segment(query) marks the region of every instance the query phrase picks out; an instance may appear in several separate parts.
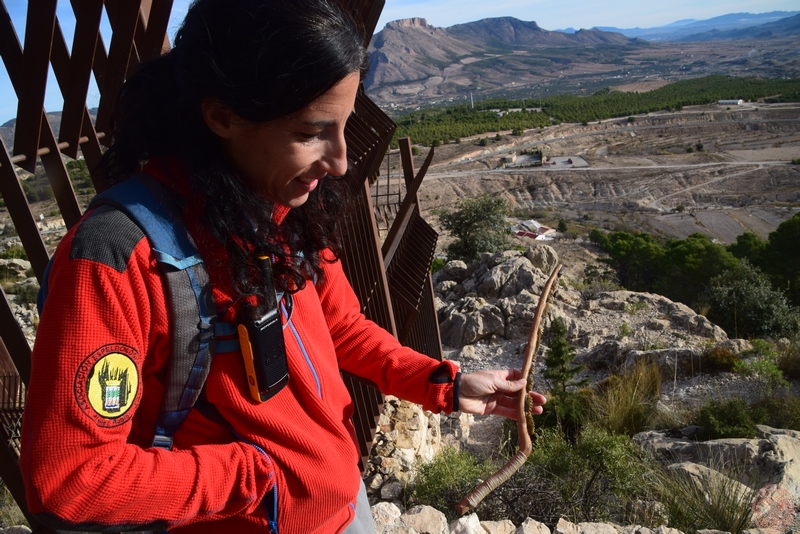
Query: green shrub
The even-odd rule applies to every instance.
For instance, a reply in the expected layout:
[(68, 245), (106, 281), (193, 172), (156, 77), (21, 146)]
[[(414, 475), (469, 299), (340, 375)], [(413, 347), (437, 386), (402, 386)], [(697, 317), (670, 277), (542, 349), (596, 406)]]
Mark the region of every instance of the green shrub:
[(648, 311), (649, 307), (646, 301), (639, 301), (631, 303), (624, 303), (624, 311), (629, 314), (634, 316), (641, 312)]
[(695, 423), (703, 428), (698, 437), (702, 440), (729, 438), (755, 438), (757, 434), (756, 423), (764, 418), (764, 413), (757, 413), (754, 421), (752, 411), (745, 400), (740, 398), (733, 398), (725, 401), (711, 400), (698, 410)]
[(621, 289), (615, 271), (606, 265), (587, 264), (584, 270), (584, 277), (580, 287), (575, 287), (581, 292), (581, 297), (585, 300), (595, 300), (600, 293), (608, 291), (613, 291)]
[(656, 491), (670, 527), (689, 533), (693, 533), (701, 529), (712, 529), (738, 534), (750, 526), (752, 510), (752, 501), (757, 491), (740, 483), (747, 478), (744, 469), (738, 466), (726, 465), (719, 461), (712, 460), (710, 466), (717, 474), (693, 477), (680, 470), (666, 468), (656, 472), (655, 481)]
[(10, 492), (2, 481), (0, 481), (0, 529), (20, 525), (30, 526), (19, 508)]
[(800, 338), (795, 337), (788, 345), (780, 349), (778, 356), (777, 363), (778, 367), (783, 374), (784, 378), (791, 380), (800, 380)]
[(636, 364), (625, 371), (621, 376), (617, 375), (611, 377), (599, 386), (591, 397), (590, 402), (595, 418), (595, 424), (600, 425), (612, 433), (631, 436), (649, 427), (656, 404), (660, 397), (661, 376), (657, 365), (640, 360)]
[(708, 318), (727, 332), (729, 336), (740, 338), (770, 337), (791, 336), (798, 332), (798, 311), (790, 305), (782, 291), (774, 288), (767, 276), (744, 259), (732, 268), (710, 279), (703, 298), (710, 306)]
[(440, 270), (447, 264), (447, 260), (443, 258), (434, 258), (431, 265), (431, 274), (434, 274)]
[(16, 296), (16, 302), (19, 304), (29, 304), (36, 303), (38, 292), (38, 285), (34, 284), (24, 284), (26, 285), (17, 286), (13, 292)]
[(782, 372), (778, 365), (778, 355), (773, 346), (770, 342), (760, 339), (755, 339), (751, 342), (754, 347), (745, 354), (753, 356), (746, 360), (741, 360), (734, 365), (734, 371), (748, 377), (755, 377), (759, 380), (760, 388), (760, 393), (764, 396), (771, 395), (775, 389), (788, 386), (788, 382), (785, 380)]
[(706, 350), (704, 355), (703, 362), (706, 371), (711, 372), (731, 372), (738, 363), (741, 362), (741, 358), (731, 349), (719, 346), (714, 346)]
[(626, 337), (628, 337), (632, 334), (632, 330), (628, 324), (627, 322), (623, 321), (619, 328), (618, 336), (617, 337), (618, 339), (622, 339)]
[(790, 394), (767, 396), (755, 404), (754, 408), (759, 419), (757, 423), (777, 428), (797, 430), (800, 431), (800, 398)]
[(439, 219), (443, 229), (453, 237), (454, 241), (447, 246), (448, 259), (461, 259), (470, 262), (478, 258), (482, 252), (498, 252), (505, 249), (507, 242), (508, 225), (505, 218), (508, 211), (508, 206), (506, 200), (496, 196), (485, 195), (473, 198), (465, 198), (459, 202), (455, 211), (450, 211), (443, 209), (431, 210)]
[(0, 258), (5, 259), (19, 259), (28, 260), (27, 254), (23, 246), (19, 244), (11, 244), (4, 252), (0, 253)]
[(518, 524), (530, 517), (544, 523), (555, 524), (562, 517), (573, 522), (596, 522), (619, 518), (631, 522), (633, 518), (625, 517), (626, 505), (638, 497), (645, 486), (650, 464), (643, 459), (641, 452), (627, 437), (615, 435), (596, 427), (586, 427), (573, 444), (559, 429), (544, 429), (537, 431), (534, 448), (524, 467), (510, 480), (496, 491), (505, 508), (503, 516)]
[[(447, 447), (429, 463), (419, 466), (415, 480), (408, 488), (406, 494), (410, 504), (429, 505), (443, 512), (450, 522), (458, 517), (454, 506), (459, 502), (483, 479), (490, 475), (495, 470), (489, 460), (481, 464), (471, 455), (467, 452)], [(483, 516), (481, 511), (485, 503), (478, 507), (479, 515)]]

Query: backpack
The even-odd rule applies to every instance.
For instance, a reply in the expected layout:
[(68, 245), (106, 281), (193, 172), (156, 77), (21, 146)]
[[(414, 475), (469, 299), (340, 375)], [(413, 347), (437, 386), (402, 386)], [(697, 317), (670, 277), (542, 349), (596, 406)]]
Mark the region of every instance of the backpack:
[[(90, 202), (89, 210), (104, 205), (109, 205), (123, 212), (145, 233), (156, 259), (167, 290), (167, 309), (170, 319), (171, 356), (167, 365), (167, 377), (152, 446), (170, 450), (176, 433), (198, 400), (209, 372), (215, 350), (227, 352), (239, 349), (239, 338), (218, 340), (218, 336), (230, 336), (236, 334), (236, 326), (217, 321), (217, 312), (206, 267), (182, 219), (182, 209), (173, 193), (156, 179), (145, 174), (137, 174), (98, 195)], [(45, 271), (37, 301), (40, 315), (46, 299), (51, 260)]]

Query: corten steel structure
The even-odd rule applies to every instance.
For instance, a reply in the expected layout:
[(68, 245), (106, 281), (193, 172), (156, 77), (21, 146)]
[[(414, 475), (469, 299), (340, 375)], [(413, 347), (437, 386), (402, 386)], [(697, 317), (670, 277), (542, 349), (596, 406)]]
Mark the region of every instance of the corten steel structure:
[[(24, 43), (20, 43), (4, 2), (0, 0), (0, 55), (19, 102), (13, 148), (3, 145), (0, 151), (0, 192), (37, 277), (41, 280), (49, 256), (17, 174), (18, 167), (33, 173), (39, 162), (45, 170), (67, 228), (74, 226), (83, 214), (64, 162), (82, 155), (91, 172), (111, 139), (107, 129), (117, 94), (125, 79), (143, 62), (170, 48), (166, 32), (173, 0), (69, 0), (75, 17), (75, 33), (70, 50), (56, 15), (57, 0), (29, 0)], [(396, 126), (360, 89), (356, 100), (355, 111), (346, 128), (348, 158), (354, 171), (350, 179), (354, 202), (346, 226), (346, 249), (343, 256), (344, 267), (366, 316), (394, 334), (403, 343), (440, 360), (441, 347), (429, 271), (437, 235), (420, 217), (416, 193), (431, 157), (419, 173), (414, 172), (409, 141), (401, 143), (405, 198), (399, 192), (382, 200), (393, 205), (374, 208), (371, 187), (377, 181), (381, 164)], [(0, 475), (37, 532), (49, 532), (28, 515), (18, 463), (20, 423), (30, 371), (30, 348), (4, 293), (0, 302)], [(368, 455), (383, 397), (375, 388), (351, 376), (344, 377), (356, 405), (354, 420), (363, 463)], [(365, 36), (373, 33), (384, 4), (383, 0), (338, 0), (365, 27)], [(61, 117), (57, 136), (43, 108), (50, 66), (64, 102)], [(96, 115), (91, 115), (86, 102), (92, 76), (101, 95)], [(389, 233), (382, 243), (374, 213), (397, 215), (393, 223), (381, 219)], [(113, 30), (110, 42), (106, 44), (99, 30), (104, 11)], [(92, 172), (93, 185), (98, 192), (107, 187), (100, 176)]]

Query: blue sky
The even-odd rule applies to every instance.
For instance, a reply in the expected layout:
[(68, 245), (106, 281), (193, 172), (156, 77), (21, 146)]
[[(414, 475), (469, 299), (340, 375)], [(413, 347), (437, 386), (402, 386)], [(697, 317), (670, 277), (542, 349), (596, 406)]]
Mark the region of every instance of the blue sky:
[[(800, 10), (800, 2), (796, 0), (708, 0), (701, 2), (694, 0), (651, 1), (633, 0), (617, 0), (613, 2), (600, 2), (596, 0), (561, 0), (557, 2), (550, 0), (387, 0), (377, 29), (380, 30), (388, 21), (414, 17), (425, 18), (432, 26), (443, 27), (492, 17), (511, 16), (528, 21), (536, 21), (540, 27), (550, 30), (572, 27), (577, 29), (598, 26), (611, 26), (623, 28), (660, 26), (688, 18), (701, 20), (730, 13), (743, 12), (757, 13)], [(4, 67), (0, 67), (0, 125), (15, 116), (17, 107), (16, 97)], [(24, 26), (28, 0), (5, 0), (5, 4), (17, 30), (20, 41), (24, 41)], [(58, 18), (67, 39), (71, 40), (74, 30), (74, 21), (69, 0), (58, 0)], [(189, 5), (190, 0), (175, 0), (168, 33), (173, 36)], [(62, 104), (55, 81), (50, 81), (45, 106), (48, 111), (59, 111)], [(88, 99), (90, 106), (96, 105), (99, 97), (96, 87), (91, 86)], [(110, 33), (108, 22), (104, 19), (104, 32), (107, 46)]]

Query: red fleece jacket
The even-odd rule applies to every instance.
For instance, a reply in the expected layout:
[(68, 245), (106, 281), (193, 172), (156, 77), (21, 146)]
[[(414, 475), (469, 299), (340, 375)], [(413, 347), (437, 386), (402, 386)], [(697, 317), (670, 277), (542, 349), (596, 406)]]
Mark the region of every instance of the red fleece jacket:
[[(265, 494), (275, 487), (277, 498), (277, 521), (281, 534), (339, 533), (351, 522), (360, 476), (352, 422), (353, 403), (341, 379), (340, 370), (371, 380), (383, 391), (420, 404), (430, 411), (452, 411), (456, 366), (450, 362), (439, 362), (401, 346), (391, 335), (361, 315), (360, 306), (338, 262), (324, 263), (324, 282), (308, 285), (294, 295), (294, 311), (283, 329), (291, 378), (286, 388), (265, 403), (255, 404), (249, 397), (241, 353), (216, 353), (206, 385), (207, 397), (238, 434), (238, 438), (193, 410), (176, 436), (173, 451), (150, 448), (161, 400), (165, 366), (171, 346), (164, 285), (147, 239), (120, 214), (92, 213), (70, 231), (57, 249), (49, 281), (49, 296), (42, 314), (33, 355), (32, 374), (23, 427), (21, 463), (30, 511), (52, 526), (77, 530), (112, 529), (133, 525), (164, 524), (173, 532), (267, 532)], [(191, 202), (184, 217), (208, 265), (219, 308), (233, 301), (223, 247), (206, 234), (198, 223), (199, 206)], [(147, 171), (184, 194), (189, 190), (178, 169), (151, 167)], [(233, 310), (221, 320), (232, 321)]]

